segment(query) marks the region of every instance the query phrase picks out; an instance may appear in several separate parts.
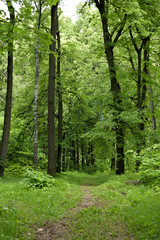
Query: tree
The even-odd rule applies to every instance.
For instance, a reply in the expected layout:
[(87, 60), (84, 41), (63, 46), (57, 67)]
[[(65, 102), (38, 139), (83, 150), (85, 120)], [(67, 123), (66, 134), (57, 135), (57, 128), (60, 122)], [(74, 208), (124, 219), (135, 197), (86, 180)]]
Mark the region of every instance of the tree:
[[(114, 53), (113, 51), (115, 46), (121, 35), (126, 22), (127, 16), (128, 15), (124, 14), (123, 18), (119, 24), (115, 28), (112, 33), (110, 33), (109, 26), (109, 5), (110, 5), (109, 1), (101, 0), (95, 0), (96, 7), (97, 7), (100, 13), (101, 17), (103, 31), (104, 43), (105, 50), (106, 56), (108, 63), (110, 75), (111, 85), (111, 91), (113, 95), (113, 107), (115, 112), (114, 113), (115, 128), (116, 140), (116, 152), (117, 156), (116, 169), (116, 173), (119, 174), (123, 174), (124, 172), (124, 122), (121, 120), (119, 118), (120, 113), (123, 112), (121, 93), (121, 89), (117, 79), (115, 62)], [(112, 40), (114, 33), (116, 37)]]
[(62, 126), (63, 122), (62, 115), (63, 111), (62, 104), (62, 94), (61, 77), (61, 41), (60, 37), (59, 22), (59, 17), (57, 17), (57, 49), (58, 53), (57, 64), (57, 83), (58, 101), (58, 145), (57, 162), (57, 172), (60, 173), (61, 173), (61, 168), (62, 162), (61, 164), (62, 152)]
[(50, 46), (49, 63), (49, 74), (48, 93), (48, 174), (55, 176), (56, 172), (56, 160), (55, 141), (55, 88), (56, 68), (56, 60), (55, 56), (56, 46), (57, 23), (57, 4), (51, 6), (51, 27), (52, 43)]
[(39, 0), (38, 9), (37, 8), (38, 13), (37, 30), (36, 51), (35, 49), (36, 70), (35, 79), (34, 102), (34, 150), (33, 163), (35, 167), (36, 168), (37, 168), (38, 162), (38, 93), (39, 75), (39, 41), (39, 33), (41, 21), (42, 2), (42, 1), (43, 0)]
[(15, 14), (14, 9), (10, 0), (6, 0), (7, 6), (8, 6), (8, 10), (10, 14), (10, 22), (8, 36), (8, 58), (7, 77), (7, 86), (6, 101), (5, 110), (4, 123), (2, 139), (0, 151), (0, 176), (3, 176), (4, 174), (7, 157), (8, 147), (10, 131), (11, 119), (12, 98), (13, 78), (13, 34), (14, 27), (15, 21)]

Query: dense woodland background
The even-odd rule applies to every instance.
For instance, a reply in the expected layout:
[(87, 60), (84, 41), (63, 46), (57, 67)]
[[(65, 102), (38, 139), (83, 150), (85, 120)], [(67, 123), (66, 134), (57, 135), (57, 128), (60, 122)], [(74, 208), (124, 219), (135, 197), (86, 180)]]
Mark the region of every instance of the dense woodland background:
[[(77, 19), (74, 23), (70, 18), (64, 16), (57, 1), (30, 0), (14, 1), (20, 5), (18, 11), (13, 7), (13, 0), (6, 0), (5, 3), (8, 7), (8, 13), (0, 10), (0, 122), (1, 148), (0, 155), (1, 161), (0, 174), (4, 175), (4, 170), (11, 173), (22, 173), (26, 167), (32, 168), (32, 166), (47, 170), (50, 175), (54, 175), (58, 172), (72, 170), (90, 172), (112, 170), (121, 175), (125, 171), (138, 171), (139, 167), (151, 179), (158, 179), (160, 168), (159, 145), (160, 127), (160, 28), (159, 0), (109, 1), (102, 0), (88, 1), (84, 4), (80, 4), (77, 9)], [(11, 106), (12, 106), (11, 125), (10, 129), (10, 119)], [(13, 81), (13, 95), (12, 92), (12, 79)]]
[(9, 11), (0, 10), (0, 189), (0, 240), (8, 240), (73, 239), (80, 240), (84, 239), (115, 240), (119, 239), (160, 240), (160, 104), (160, 0), (87, 0), (77, 6), (77, 18), (75, 22), (63, 14), (61, 6), (65, 0), (2, 0)]

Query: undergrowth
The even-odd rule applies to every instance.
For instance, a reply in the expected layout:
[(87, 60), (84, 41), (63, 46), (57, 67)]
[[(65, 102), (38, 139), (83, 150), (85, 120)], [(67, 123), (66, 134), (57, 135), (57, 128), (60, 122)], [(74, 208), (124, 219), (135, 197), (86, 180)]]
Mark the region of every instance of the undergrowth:
[(23, 179), (18, 178), (10, 176), (10, 177), (7, 176), (0, 180), (0, 239), (3, 240), (29, 240), (34, 239), (34, 228), (42, 225), (48, 220), (54, 221), (61, 218), (65, 216), (67, 210), (74, 207), (80, 199), (81, 195), (79, 186), (74, 184), (70, 184), (61, 179), (54, 179), (54, 185), (49, 187), (39, 188), (34, 187), (29, 188), (22, 184), (21, 183)]
[(105, 183), (97, 187), (93, 192), (97, 197), (101, 198), (103, 202), (106, 206), (108, 210), (107, 211), (110, 216), (115, 218), (115, 221), (122, 221), (134, 235), (135, 239), (142, 240), (159, 240), (160, 238), (160, 194), (150, 187), (142, 184), (138, 185), (133, 185), (131, 180), (130, 185), (125, 183), (129, 180), (139, 179), (140, 175), (138, 174), (128, 174), (130, 175), (117, 176), (113, 176)]
[(160, 240), (160, 193), (150, 186), (145, 184), (135, 185), (131, 181), (129, 185), (125, 183), (132, 180), (140, 180), (141, 174), (126, 174), (122, 176), (116, 176), (111, 173), (100, 173), (89, 175), (84, 173), (70, 172), (59, 174), (54, 179), (45, 174), (29, 170), (25, 178), (6, 176), (0, 180), (0, 240), (34, 240), (34, 229), (43, 226), (47, 220), (54, 221), (66, 216), (67, 210), (75, 207), (80, 200), (82, 195), (81, 190), (82, 185), (90, 186), (91, 192), (100, 202), (100, 206), (92, 206), (86, 209), (82, 209), (73, 216), (71, 216), (72, 224), (70, 224), (72, 239), (78, 240), (83, 239), (100, 239), (98, 240), (115, 239), (120, 236), (122, 239), (131, 239), (130, 236), (134, 236), (133, 239), (142, 240)]

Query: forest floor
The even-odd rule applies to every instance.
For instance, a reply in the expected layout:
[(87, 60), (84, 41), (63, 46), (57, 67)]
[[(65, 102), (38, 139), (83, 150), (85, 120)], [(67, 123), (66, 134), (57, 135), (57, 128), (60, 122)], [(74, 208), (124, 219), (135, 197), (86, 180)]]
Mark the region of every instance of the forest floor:
[[(86, 186), (82, 186), (81, 190), (82, 192), (82, 198), (80, 202), (79, 202), (77, 206), (69, 210), (65, 217), (64, 217), (58, 221), (54, 222), (46, 221), (46, 224), (41, 228), (36, 228), (36, 235), (35, 240), (59, 240), (76, 239), (74, 240), (82, 239), (86, 239), (90, 240), (95, 239), (102, 239), (109, 240), (113, 239), (120, 240), (134, 240), (133, 234), (129, 233), (129, 232), (124, 224), (119, 222), (112, 222), (108, 221), (108, 216), (105, 223), (104, 221), (102, 226), (100, 222), (96, 222), (94, 218), (92, 223), (91, 217), (88, 213), (87, 209), (91, 208), (91, 212), (99, 210), (98, 211), (100, 215), (104, 213), (105, 208), (107, 207), (107, 203), (102, 202), (101, 199), (96, 198), (92, 193), (96, 187), (86, 183)], [(85, 230), (85, 224), (81, 230), (81, 224), (79, 224), (79, 215), (83, 215), (88, 225), (91, 219), (90, 229), (87, 225)], [(97, 229), (95, 234), (93, 235), (94, 229)], [(104, 223), (108, 229), (104, 229)], [(86, 228), (89, 231), (86, 235)], [(86, 214), (85, 213), (86, 210)]]
[[(142, 184), (138, 185), (133, 184), (132, 180), (139, 180), (139, 175), (134, 173), (126, 174), (122, 176), (116, 176), (111, 173), (102, 173), (91, 175), (83, 173), (69, 172), (57, 176), (54, 181), (54, 186), (50, 187), (45, 187), (40, 189), (33, 187), (26, 188), (23, 182), (23, 178), (14, 177), (10, 176), (6, 176), (0, 180), (0, 240), (92, 240), (160, 240), (160, 194), (150, 187)], [(42, 175), (38, 175), (40, 181)]]

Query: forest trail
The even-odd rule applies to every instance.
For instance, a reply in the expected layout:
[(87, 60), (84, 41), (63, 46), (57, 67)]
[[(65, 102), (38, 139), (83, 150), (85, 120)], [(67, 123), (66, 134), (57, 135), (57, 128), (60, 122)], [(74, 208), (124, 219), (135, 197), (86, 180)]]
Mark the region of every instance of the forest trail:
[[(95, 197), (92, 193), (96, 187), (90, 184), (86, 185), (81, 187), (82, 194), (82, 198), (80, 202), (79, 202), (77, 206), (69, 210), (65, 217), (64, 217), (58, 221), (54, 222), (46, 221), (45, 225), (41, 228), (36, 229), (35, 240), (79, 240), (86, 239), (90, 240), (94, 239), (105, 240), (135, 240), (132, 235), (130, 235), (124, 224), (113, 222), (108, 224), (114, 226), (109, 226), (110, 230), (108, 233), (104, 231), (103, 227), (104, 221), (102, 225), (100, 221), (96, 222), (94, 218), (90, 229), (81, 228), (81, 224), (83, 225), (83, 219), (81, 223), (81, 214), (87, 223), (88, 226), (90, 221), (92, 217), (88, 211), (94, 212), (94, 209), (98, 210), (100, 216), (104, 214), (104, 209), (107, 208), (107, 202), (105, 205), (103, 200)], [(90, 237), (85, 237), (85, 231), (90, 231)], [(96, 235), (91, 233), (97, 228)], [(106, 226), (108, 223), (108, 216), (106, 216)], [(98, 225), (101, 226), (100, 228), (96, 226)], [(80, 221), (80, 223), (77, 222)]]
[(92, 206), (96, 206), (97, 203), (95, 199), (89, 190), (94, 187), (88, 186), (82, 186), (82, 189), (83, 195), (81, 200), (75, 208), (70, 209), (67, 215), (63, 218), (58, 221), (54, 222), (55, 223), (47, 221), (43, 228), (41, 228), (37, 229), (36, 236), (35, 240), (54, 240), (54, 239), (58, 240), (75, 239), (73, 238), (72, 238), (70, 230), (70, 225), (72, 224), (73, 216), (80, 212), (81, 210)]

